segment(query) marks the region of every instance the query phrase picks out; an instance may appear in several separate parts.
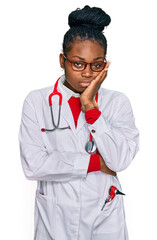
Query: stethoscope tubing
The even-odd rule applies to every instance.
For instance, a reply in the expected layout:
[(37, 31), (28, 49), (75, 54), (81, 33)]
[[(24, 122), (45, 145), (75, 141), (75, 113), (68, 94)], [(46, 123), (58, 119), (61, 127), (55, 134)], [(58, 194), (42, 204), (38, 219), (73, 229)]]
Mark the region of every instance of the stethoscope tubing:
[[(53, 92), (49, 95), (49, 100), (48, 98), (49, 102), (50, 110), (52, 123), (54, 127), (53, 129), (48, 129), (42, 128), (41, 131), (43, 132), (47, 131), (51, 132), (57, 129), (63, 130), (66, 129), (70, 129), (69, 125), (68, 127), (59, 128), (60, 120), (61, 111), (62, 99), (62, 94), (60, 92), (59, 93), (57, 89), (59, 80), (61, 79), (59, 77), (55, 84)], [(52, 98), (54, 95), (58, 95), (59, 97), (59, 104), (58, 119), (57, 124), (55, 124), (54, 119), (52, 105)]]
[(61, 77), (56, 81), (53, 92), (49, 95), (49, 106), (52, 106), (52, 98), (54, 95), (58, 95), (59, 97), (59, 104), (61, 107), (62, 103), (62, 95), (59, 91), (58, 93), (57, 86), (58, 88), (58, 83)]
[(59, 105), (58, 119), (57, 126), (54, 121), (53, 112), (52, 105), (50, 105), (50, 109), (52, 122), (54, 127), (56, 128), (54, 129), (58, 128), (60, 121), (61, 105)]

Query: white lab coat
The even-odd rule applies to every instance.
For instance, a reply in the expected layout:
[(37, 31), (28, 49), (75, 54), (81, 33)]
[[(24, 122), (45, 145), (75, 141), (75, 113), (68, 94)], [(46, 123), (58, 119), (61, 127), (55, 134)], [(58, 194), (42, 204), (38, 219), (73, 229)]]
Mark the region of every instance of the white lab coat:
[[(85, 150), (85, 145), (89, 139), (89, 134), (91, 133), (96, 144), (98, 150), (109, 168), (117, 172), (121, 171), (128, 167), (138, 150), (138, 131), (134, 123), (134, 118), (129, 100), (124, 94), (119, 92), (101, 88), (98, 93), (98, 103), (101, 114), (94, 124), (87, 124), (83, 112), (80, 113), (76, 129), (75, 127), (74, 120), (68, 103), (64, 97), (64, 92), (61, 114), (61, 121), (59, 127), (70, 126), (71, 129), (61, 130), (56, 130), (52, 132), (41, 132), (41, 128), (53, 129), (48, 101), (49, 94), (53, 91), (53, 87), (49, 87), (42, 89), (33, 91), (29, 93), (24, 102), (20, 129), (19, 133), (20, 149), (22, 165), (24, 173), (27, 179), (32, 180), (37, 180), (37, 187), (35, 201), (35, 216), (34, 220), (35, 226), (34, 240), (128, 240), (123, 203), (123, 197), (118, 195), (101, 210), (105, 200), (108, 196), (108, 192), (111, 185), (115, 186), (121, 191), (121, 187), (118, 178), (98, 171), (87, 174), (90, 156)], [(58, 117), (58, 97), (55, 96), (52, 103), (55, 119)]]

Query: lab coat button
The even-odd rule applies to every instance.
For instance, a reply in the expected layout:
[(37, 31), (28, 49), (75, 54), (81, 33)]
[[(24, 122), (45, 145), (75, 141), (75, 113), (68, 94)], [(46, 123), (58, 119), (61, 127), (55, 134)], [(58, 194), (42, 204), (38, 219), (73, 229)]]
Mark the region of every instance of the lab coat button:
[(93, 129), (90, 131), (93, 133), (97, 132)]

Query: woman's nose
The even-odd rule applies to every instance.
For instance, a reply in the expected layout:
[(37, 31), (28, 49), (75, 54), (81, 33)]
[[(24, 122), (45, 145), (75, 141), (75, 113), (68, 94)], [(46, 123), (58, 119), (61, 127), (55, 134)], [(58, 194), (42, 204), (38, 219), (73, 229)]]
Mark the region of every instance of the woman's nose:
[(82, 76), (88, 78), (92, 77), (93, 73), (93, 70), (92, 72), (89, 62), (86, 67), (82, 72)]

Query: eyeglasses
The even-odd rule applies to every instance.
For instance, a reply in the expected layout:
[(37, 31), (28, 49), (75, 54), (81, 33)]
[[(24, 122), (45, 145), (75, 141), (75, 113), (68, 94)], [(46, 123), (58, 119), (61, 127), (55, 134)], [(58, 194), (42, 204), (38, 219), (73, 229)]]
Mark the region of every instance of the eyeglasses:
[(75, 71), (80, 72), (84, 70), (85, 70), (85, 69), (87, 66), (87, 64), (90, 64), (90, 67), (93, 72), (101, 72), (105, 67), (107, 62), (105, 58), (104, 61), (98, 61), (90, 63), (89, 63), (82, 61), (71, 61), (65, 56), (64, 55), (65, 60), (68, 60), (71, 64), (72, 69)]

